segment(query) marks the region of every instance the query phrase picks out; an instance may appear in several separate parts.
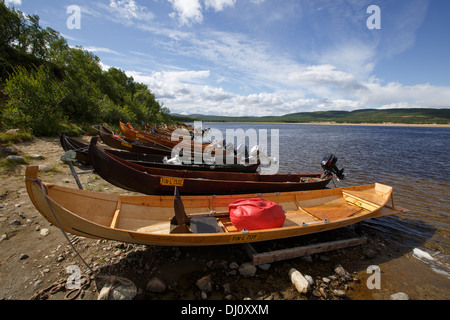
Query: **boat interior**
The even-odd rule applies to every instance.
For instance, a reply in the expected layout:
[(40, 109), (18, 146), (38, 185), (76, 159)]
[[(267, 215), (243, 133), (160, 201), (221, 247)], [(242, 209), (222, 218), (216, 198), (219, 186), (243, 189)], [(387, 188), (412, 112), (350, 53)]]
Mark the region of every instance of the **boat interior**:
[[(44, 184), (50, 200), (76, 215), (93, 223), (110, 228), (146, 233), (167, 234), (171, 233), (171, 222), (175, 214), (173, 196), (119, 195), (80, 190), (49, 184)], [(286, 215), (286, 220), (281, 228), (331, 222), (351, 217), (368, 214), (385, 205), (392, 193), (392, 187), (380, 184), (341, 189), (327, 189), (311, 191), (263, 194), (261, 198), (273, 201), (282, 206)], [(255, 194), (248, 195), (210, 196), (182, 196), (182, 202), (186, 214), (192, 223), (191, 232), (235, 232), (239, 231), (232, 225), (228, 212), (228, 205), (238, 199), (259, 197)], [(33, 188), (40, 188), (39, 184), (33, 184)], [(201, 228), (201, 224), (206, 224), (205, 228)]]

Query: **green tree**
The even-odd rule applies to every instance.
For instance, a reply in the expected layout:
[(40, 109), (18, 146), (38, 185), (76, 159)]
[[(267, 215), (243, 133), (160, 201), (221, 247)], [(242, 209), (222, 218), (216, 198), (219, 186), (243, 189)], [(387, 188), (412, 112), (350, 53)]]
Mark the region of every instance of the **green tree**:
[(31, 130), (34, 135), (50, 135), (59, 132), (59, 121), (63, 119), (63, 114), (59, 104), (65, 93), (64, 89), (57, 80), (55, 80), (45, 66), (41, 66), (35, 70), (28, 70), (23, 67), (18, 67), (10, 78), (6, 81), (5, 92), (10, 98), (4, 112), (4, 117), (9, 124)]

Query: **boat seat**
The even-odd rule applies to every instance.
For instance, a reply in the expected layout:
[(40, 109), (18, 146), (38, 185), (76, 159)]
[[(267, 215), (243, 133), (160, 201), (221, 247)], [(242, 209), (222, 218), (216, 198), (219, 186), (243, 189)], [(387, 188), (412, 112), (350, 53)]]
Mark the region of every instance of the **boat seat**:
[(190, 221), (190, 228), (192, 233), (214, 233), (223, 232), (223, 231), (218, 224), (217, 219), (214, 217), (197, 217), (195, 218), (191, 218)]

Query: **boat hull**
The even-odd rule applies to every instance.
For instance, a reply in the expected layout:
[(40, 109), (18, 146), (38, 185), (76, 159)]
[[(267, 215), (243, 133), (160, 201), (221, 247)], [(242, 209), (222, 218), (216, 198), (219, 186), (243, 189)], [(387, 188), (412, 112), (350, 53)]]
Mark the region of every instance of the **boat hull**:
[(26, 171), (26, 184), (29, 197), (39, 212), (50, 222), (67, 232), (86, 237), (149, 245), (174, 246), (203, 246), (258, 242), (299, 236), (344, 227), (367, 219), (406, 212), (404, 208), (387, 206), (387, 202), (392, 193), (392, 188), (381, 184), (336, 189), (256, 195), (257, 194), (220, 196), (187, 196), (182, 198), (188, 216), (210, 214), (212, 209), (218, 212), (227, 208), (228, 204), (238, 199), (259, 197), (280, 203), (286, 211), (286, 222), (279, 228), (239, 232), (229, 222), (229, 216), (218, 217), (217, 222), (222, 232), (210, 233), (170, 233), (170, 219), (174, 214), (173, 205), (175, 196), (147, 196), (119, 195), (73, 189), (65, 187), (42, 183), (37, 177), (38, 167), (28, 167)]

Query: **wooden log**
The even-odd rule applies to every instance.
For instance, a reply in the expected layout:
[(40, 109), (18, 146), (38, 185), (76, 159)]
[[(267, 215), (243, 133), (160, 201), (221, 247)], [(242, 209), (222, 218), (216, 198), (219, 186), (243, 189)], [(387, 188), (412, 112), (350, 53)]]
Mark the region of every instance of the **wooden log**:
[(243, 244), (245, 250), (251, 259), (253, 264), (256, 265), (275, 262), (276, 261), (291, 259), (313, 254), (327, 252), (363, 244), (367, 242), (367, 237), (359, 237), (342, 240), (339, 240), (303, 246), (267, 252), (262, 253), (258, 253), (250, 243)]

